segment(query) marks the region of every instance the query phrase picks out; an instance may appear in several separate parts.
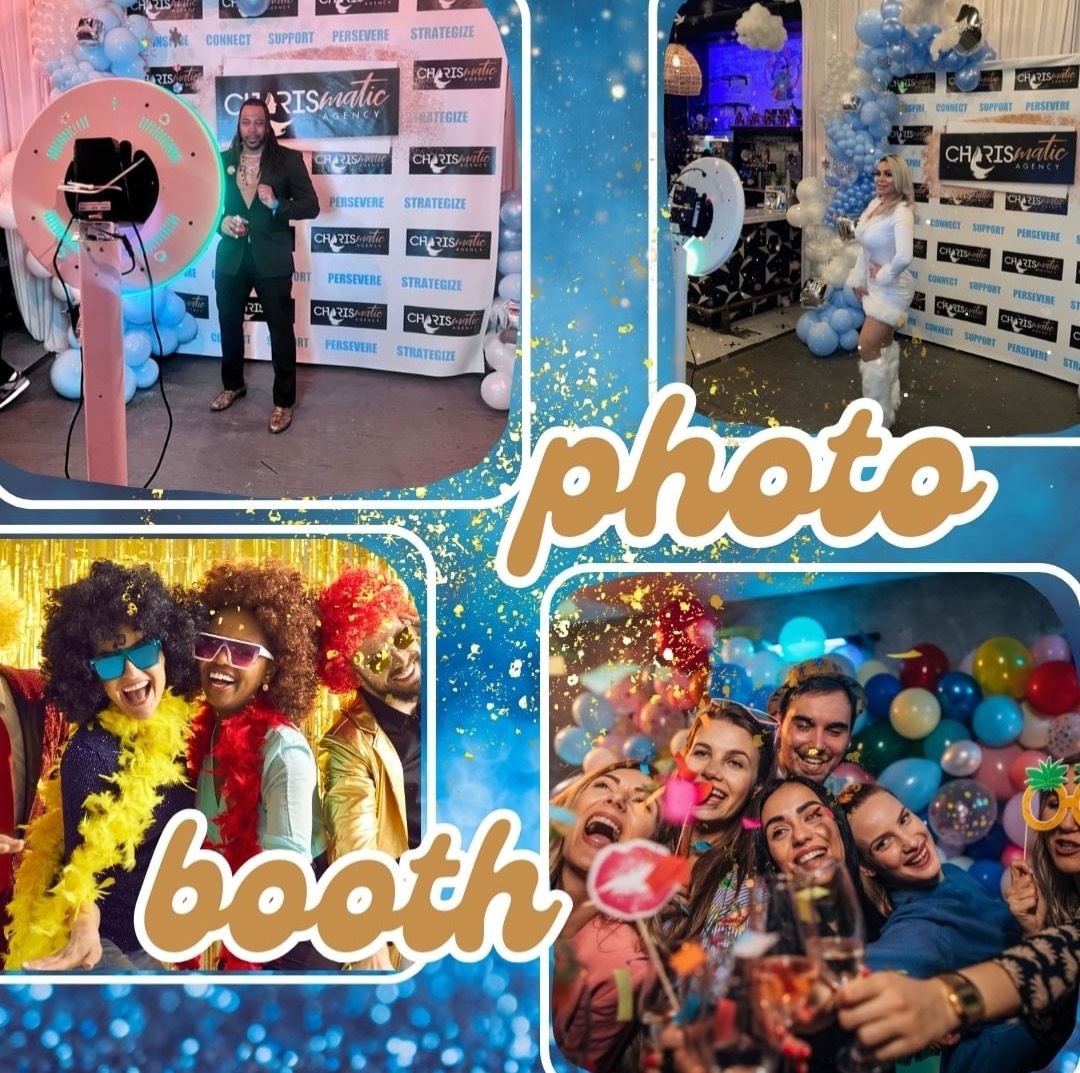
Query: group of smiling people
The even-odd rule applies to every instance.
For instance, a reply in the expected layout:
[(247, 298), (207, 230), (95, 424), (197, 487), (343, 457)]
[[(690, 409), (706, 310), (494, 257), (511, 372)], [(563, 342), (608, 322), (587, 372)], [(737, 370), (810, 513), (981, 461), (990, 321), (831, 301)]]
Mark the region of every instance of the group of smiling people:
[[(860, 685), (835, 661), (825, 658), (796, 665), (771, 700), (768, 720), (738, 704), (708, 701), (694, 715), (680, 759), (702, 786), (691, 819), (674, 831), (662, 818), (660, 779), (649, 767), (625, 761), (590, 772), (552, 798), (575, 817), (551, 849), (551, 885), (569, 892), (574, 905), (557, 949), (551, 1012), (555, 1041), (566, 1058), (591, 1071), (642, 1069), (657, 1039), (647, 1040), (643, 1011), (668, 1008), (649, 947), (670, 955), (689, 942), (704, 952), (709, 972), (724, 975), (735, 962), (734, 944), (749, 926), (752, 891), (829, 866), (846, 869), (857, 892), (865, 922), (867, 975), (843, 985), (809, 1017), (801, 1041), (788, 1037), (783, 1050), (812, 1071), (835, 1070), (837, 1053), (857, 1034), (868, 1056), (888, 1062), (934, 1046), (947, 1073), (1022, 1073), (1042, 1069), (1064, 1044), (1076, 1022), (1078, 911), (1080, 907), (1080, 809), (1063, 808), (1058, 794), (1042, 794), (1040, 815), (1061, 814), (1064, 822), (1033, 837), (1031, 860), (1016, 863), (1006, 900), (990, 894), (961, 868), (942, 862), (926, 824), (890, 792), (874, 784), (850, 784), (836, 799), (824, 782), (845, 757), (864, 698)], [(650, 839), (690, 858), (689, 884), (640, 932), (634, 924), (604, 916), (587, 898), (586, 877), (594, 856), (608, 844), (633, 838)], [(690, 1073), (718, 1068), (684, 1033), (659, 1034), (676, 1069)], [(775, 898), (763, 928), (781, 934), (779, 949), (794, 936), (790, 906)], [(1075, 777), (1080, 756), (1064, 758)]]
[[(192, 588), (169, 587), (151, 567), (94, 561), (87, 576), (47, 594), (41, 647), (45, 702), (72, 725), (51, 778), (45, 778), (25, 840), (4, 840), (8, 852), (20, 852), (6, 931), (8, 969), (155, 969), (163, 967), (140, 944), (135, 929), (135, 904), (156, 847), (171, 817), (193, 807), (207, 817), (207, 847), (220, 852), (233, 871), (264, 850), (289, 850), (321, 865), (328, 852), (378, 847), (399, 855), (408, 848), (404, 807), (385, 817), (402, 795), (404, 748), (396, 750), (376, 721), (368, 727), (372, 751), (358, 752), (336, 726), (319, 745), (320, 762), (333, 778), (334, 807), (324, 811), (314, 753), (302, 729), (314, 713), (320, 677), (334, 692), (356, 691), (377, 707), (415, 716), (420, 687), (419, 633), (415, 607), (401, 582), (364, 567), (349, 569), (319, 593), (297, 570), (278, 561), (216, 564)], [(270, 966), (254, 965), (223, 947), (214, 968), (330, 968), (314, 949), (302, 943)], [(356, 840), (381, 822), (386, 824), (361, 846)], [(349, 770), (333, 770), (344, 755), (353, 757)], [(366, 703), (354, 698), (365, 719), (371, 714)], [(414, 741), (419, 747), (418, 719), (412, 718)]]

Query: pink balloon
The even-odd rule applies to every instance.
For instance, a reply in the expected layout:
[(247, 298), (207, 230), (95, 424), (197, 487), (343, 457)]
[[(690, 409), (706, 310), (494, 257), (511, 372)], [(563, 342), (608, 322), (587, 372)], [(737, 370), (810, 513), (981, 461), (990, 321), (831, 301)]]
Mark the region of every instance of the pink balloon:
[(1019, 745), (1014, 743), (1001, 748), (993, 748), (982, 746), (983, 761), (973, 778), (985, 786), (999, 801), (1011, 798), (1015, 792), (1009, 774), (1010, 765), (1023, 751)]
[(691, 683), (690, 676), (680, 671), (673, 669), (671, 675), (658, 683), (658, 696), (668, 707), (682, 711), (687, 711), (695, 707), (697, 702), (695, 691), (691, 689)]
[(828, 781), (829, 787), (837, 794), (849, 785), (857, 783), (864, 784), (875, 783), (875, 777), (868, 772), (860, 765), (851, 761), (845, 761), (838, 765), (829, 776)]
[(1071, 659), (1071, 652), (1068, 642), (1064, 636), (1057, 634), (1048, 634), (1038, 638), (1031, 644), (1030, 649), (1033, 661), (1036, 666), (1046, 662), (1057, 661), (1067, 661)]
[(1045, 752), (1037, 750), (1023, 750), (1009, 765), (1009, 777), (1014, 791), (1019, 793), (1026, 789), (1027, 781), (1027, 768), (1034, 767), (1048, 756)]
[(582, 771), (586, 774), (599, 769), (617, 761), (621, 757), (605, 746), (598, 745), (592, 748), (585, 756), (582, 763)]
[(666, 745), (677, 731), (685, 727), (686, 721), (684, 714), (680, 711), (667, 706), (660, 697), (654, 696), (643, 705), (635, 721), (640, 731), (660, 746)]
[(638, 685), (636, 675), (630, 674), (614, 682), (604, 695), (616, 713), (622, 715), (635, 715), (643, 703), (643, 695)]
[(1000, 859), (1000, 863), (1007, 869), (1013, 860), (1020, 860), (1024, 858), (1024, 852), (1021, 846), (1013, 844), (1009, 844), (1004, 850)]
[(1048, 736), (1048, 747), (1051, 754), (1058, 757), (1070, 755), (1080, 750), (1080, 713), (1074, 712), (1061, 715), (1051, 720)]
[(1002, 813), (1002, 825), (1007, 836), (1012, 843), (1019, 846), (1023, 845), (1026, 837), (1029, 845), (1034, 832), (1028, 834), (1028, 828), (1023, 816), (1022, 806), (1023, 794), (1019, 792), (1009, 799)]

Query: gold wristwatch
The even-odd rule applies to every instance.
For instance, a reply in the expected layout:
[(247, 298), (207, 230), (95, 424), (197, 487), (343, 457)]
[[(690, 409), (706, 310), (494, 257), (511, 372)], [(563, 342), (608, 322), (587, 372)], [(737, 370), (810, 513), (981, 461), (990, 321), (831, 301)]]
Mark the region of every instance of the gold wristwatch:
[(985, 1014), (985, 1005), (981, 994), (975, 985), (966, 977), (959, 973), (947, 973), (937, 976), (947, 987), (947, 1001), (958, 1019), (960, 1029), (966, 1029), (981, 1022)]

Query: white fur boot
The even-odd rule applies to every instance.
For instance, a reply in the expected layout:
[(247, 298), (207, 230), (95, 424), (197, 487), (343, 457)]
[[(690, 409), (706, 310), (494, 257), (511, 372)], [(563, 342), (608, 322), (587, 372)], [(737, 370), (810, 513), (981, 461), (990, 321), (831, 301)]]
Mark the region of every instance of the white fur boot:
[(881, 356), (889, 366), (891, 378), (891, 386), (890, 399), (894, 417), (901, 403), (901, 392), (899, 376), (900, 352), (899, 343), (895, 341), (881, 351)]
[(883, 426), (890, 429), (895, 419), (895, 407), (893, 401), (893, 386), (895, 382), (894, 370), (885, 350), (878, 358), (871, 361), (859, 360), (863, 396), (878, 401), (883, 413)]

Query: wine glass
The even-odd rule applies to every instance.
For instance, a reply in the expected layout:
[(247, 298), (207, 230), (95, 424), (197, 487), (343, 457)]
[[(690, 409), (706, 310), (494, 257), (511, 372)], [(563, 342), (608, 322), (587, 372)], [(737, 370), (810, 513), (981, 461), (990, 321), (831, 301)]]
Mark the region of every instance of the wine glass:
[[(792, 882), (792, 899), (797, 927), (808, 955), (819, 971), (821, 980), (835, 990), (860, 975), (865, 965), (865, 925), (859, 897), (848, 869), (838, 862), (828, 860), (816, 869), (798, 872)], [(890, 1067), (879, 1064), (855, 1042), (837, 1054), (837, 1073), (881, 1073)]]
[(793, 880), (792, 899), (797, 927), (806, 952), (816, 963), (824, 981), (835, 989), (862, 973), (865, 956), (865, 926), (858, 896), (848, 870), (841, 864), (830, 860), (817, 869), (797, 873)]
[(774, 1040), (788, 1033), (796, 1033), (805, 1025), (816, 1004), (816, 991), (819, 979), (819, 969), (811, 957), (798, 954), (770, 954), (757, 960), (750, 968), (750, 989), (752, 1005), (757, 1017), (759, 1034), (765, 1039)]

